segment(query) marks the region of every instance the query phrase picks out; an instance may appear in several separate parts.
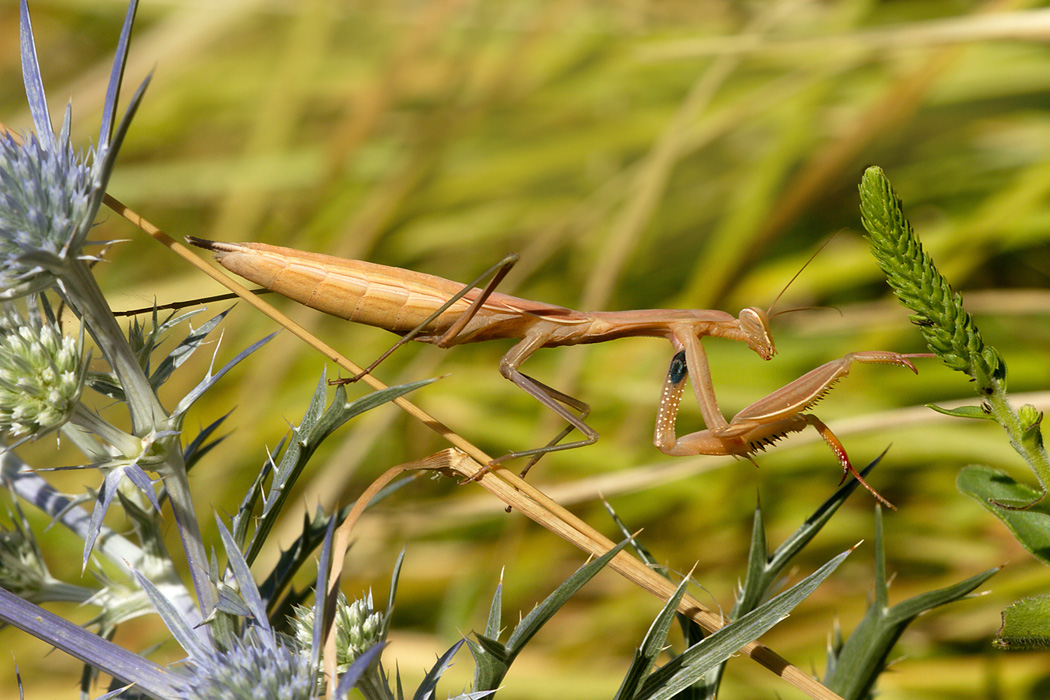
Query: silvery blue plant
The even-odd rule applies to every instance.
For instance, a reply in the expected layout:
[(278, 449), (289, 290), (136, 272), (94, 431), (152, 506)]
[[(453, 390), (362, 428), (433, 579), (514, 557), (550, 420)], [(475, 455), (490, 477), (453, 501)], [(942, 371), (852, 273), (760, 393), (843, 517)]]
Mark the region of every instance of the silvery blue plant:
[[(159, 344), (198, 312), (133, 324), (125, 335), (90, 270), (101, 242), (88, 240), (119, 150), (149, 81), (140, 84), (117, 125), (117, 105), (138, 0), (129, 3), (109, 81), (98, 142), (85, 152), (70, 144), (71, 106), (66, 108), (61, 128), (55, 133), (47, 104), (26, 0), (21, 1), (20, 34), (24, 81), (35, 130), (0, 137), (0, 429), (10, 438), (0, 454), (0, 479), (14, 496), (39, 509), (84, 540), (82, 567), (94, 574), (95, 586), (65, 584), (51, 575), (19, 504), (7, 510), (12, 526), (0, 526), (0, 620), (43, 639), (114, 679), (110, 695), (179, 699), (316, 698), (325, 690), (321, 681), (321, 625), (312, 626), (310, 634), (295, 636), (276, 595), (319, 545), (323, 547), (312, 614), (323, 612), (330, 536), (337, 519), (318, 514), (301, 539), (297, 561), (284, 560), (260, 588), (248, 570), (292, 483), (317, 443), (352, 416), (415, 387), (397, 388), (350, 405), (340, 390), (328, 412), (323, 410), (324, 378), (290, 448), (269, 458), (229, 528), (219, 519), (225, 568), (208, 558), (189, 488), (187, 471), (210, 447), (220, 419), (183, 447), (183, 422), (189, 408), (235, 364), (264, 343), (257, 342), (216, 373), (210, 372), (170, 410), (161, 403), (156, 390), (193, 354), (222, 319), (222, 314), (189, 331), (159, 362), (154, 358)], [(23, 462), (11, 448), (53, 433), (73, 443), (87, 459), (71, 468), (91, 468), (104, 475), (95, 492), (78, 497), (58, 493), (38, 470)], [(187, 655), (177, 666), (163, 666), (107, 641), (117, 624), (145, 613), (158, 613)], [(377, 669), (385, 627), (344, 658), (336, 697), (344, 697), (366, 671)], [(192, 586), (185, 585), (162, 538), (162, 503), (171, 504)], [(97, 635), (37, 606), (49, 601), (73, 601), (95, 607)], [(127, 408), (131, 429), (123, 431), (82, 401), (86, 387)], [(72, 337), (64, 333), (48, 300), (52, 295), (77, 316), (81, 330)], [(133, 525), (130, 536), (110, 531), (102, 519), (116, 501)], [(109, 370), (90, 372), (85, 334), (96, 344)], [(98, 564), (99, 556), (106, 560), (105, 574)], [(260, 523), (250, 536), (249, 523)]]
[[(86, 534), (82, 564), (86, 566), (106, 511), (118, 490), (144, 507), (160, 508), (148, 470), (160, 476), (177, 518), (203, 614), (209, 615), (218, 601), (207, 576), (207, 562), (190, 499), (184, 458), (177, 439), (186, 410), (208, 385), (208, 379), (169, 413), (156, 395), (157, 375), (151, 376), (116, 321), (89, 267), (96, 257), (87, 252), (88, 239), (119, 150), (148, 83), (144, 81), (132, 97), (118, 127), (115, 123), (118, 97), (137, 3), (129, 5), (110, 78), (98, 141), (87, 153), (75, 150), (70, 141), (71, 107), (67, 105), (61, 129), (55, 133), (46, 101), (27, 5), (21, 2), (20, 33), (24, 82), (35, 129), (19, 138), (8, 132), (0, 141), (0, 276), (7, 301), (52, 290), (77, 316), (112, 371), (92, 383), (108, 389), (107, 394), (120, 399), (130, 413), (131, 431), (126, 433), (79, 404), (79, 394), (89, 375), (83, 370), (67, 368), (68, 343), (49, 343), (48, 338), (59, 332), (53, 320), (42, 323), (33, 318), (34, 303), (26, 323), (7, 334), (9, 350), (16, 335), (50, 358), (15, 363), (13, 351), (5, 363), (4, 384), (9, 390), (27, 389), (4, 415), (9, 434), (33, 439), (59, 428), (88, 455), (91, 465), (105, 474)], [(48, 365), (60, 375), (47, 386), (40, 371)], [(59, 399), (50, 413), (40, 408), (49, 401), (45, 391)], [(9, 308), (6, 326), (19, 325)], [(125, 486), (125, 478), (137, 491)]]

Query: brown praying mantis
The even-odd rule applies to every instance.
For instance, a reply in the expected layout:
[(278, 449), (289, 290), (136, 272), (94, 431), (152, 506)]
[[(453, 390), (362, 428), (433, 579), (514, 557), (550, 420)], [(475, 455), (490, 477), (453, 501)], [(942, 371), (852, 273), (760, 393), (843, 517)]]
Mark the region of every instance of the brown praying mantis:
[[(569, 427), (544, 447), (512, 452), (491, 462), (488, 468), (508, 459), (531, 456), (522, 477), (542, 454), (593, 444), (599, 434), (585, 422), (590, 406), (521, 372), (518, 368), (540, 348), (597, 343), (619, 338), (643, 336), (667, 338), (676, 350), (665, 381), (657, 413), (654, 444), (667, 455), (731, 455), (748, 458), (785, 435), (813, 426), (833, 451), (843, 468), (843, 481), (851, 474), (881, 502), (893, 508), (853, 467), (842, 444), (820, 418), (803, 412), (822, 398), (836, 382), (847, 375), (853, 362), (894, 364), (917, 371), (909, 358), (928, 356), (880, 351), (856, 352), (824, 364), (742, 410), (727, 423), (718, 406), (702, 337), (713, 336), (744, 342), (763, 359), (770, 360), (776, 352), (765, 310), (753, 307), (744, 308), (737, 317), (718, 310), (635, 310), (586, 313), (493, 291), (518, 258), (510, 255), (494, 268), (491, 280), (483, 289), (415, 271), (259, 243), (227, 243), (188, 237), (189, 243), (214, 252), (216, 260), (229, 271), (305, 305), (343, 319), (383, 328), (403, 337), (391, 350), (412, 339), (446, 348), (463, 343), (512, 338), (519, 341), (499, 360), (501, 374), (569, 423)], [(678, 437), (674, 427), (686, 379), (691, 383), (707, 429)], [(560, 443), (574, 428), (584, 435), (581, 440)], [(370, 372), (390, 351), (364, 371)]]

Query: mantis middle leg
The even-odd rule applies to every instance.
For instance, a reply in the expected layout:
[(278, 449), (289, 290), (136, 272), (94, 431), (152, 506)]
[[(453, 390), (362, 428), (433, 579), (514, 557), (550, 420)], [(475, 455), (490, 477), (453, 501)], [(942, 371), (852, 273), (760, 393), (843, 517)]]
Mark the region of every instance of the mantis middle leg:
[[(519, 371), (519, 366), (548, 340), (542, 332), (526, 336), (500, 359), (500, 374), (569, 423), (567, 427), (545, 446), (526, 450), (511, 452), (491, 462), (489, 468), (509, 459), (527, 456), (531, 458), (519, 475), (524, 478), (531, 467), (545, 454), (592, 444), (598, 440), (598, 433), (584, 421), (590, 411), (590, 406), (586, 403), (537, 380)], [(584, 439), (562, 444), (561, 440), (569, 434), (574, 427), (584, 435)], [(579, 412), (574, 415), (569, 408)]]

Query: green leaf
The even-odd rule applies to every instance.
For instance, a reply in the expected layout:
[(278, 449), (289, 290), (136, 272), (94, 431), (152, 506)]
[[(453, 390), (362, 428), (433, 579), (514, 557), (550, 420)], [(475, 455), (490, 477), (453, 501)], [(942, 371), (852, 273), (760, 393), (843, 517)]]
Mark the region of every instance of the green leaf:
[(451, 660), (465, 641), (462, 639), (457, 642), (444, 653), (426, 675), (423, 681), (419, 686), (413, 696), (413, 700), (427, 700), (436, 697), (436, 686), (441, 677), (451, 664)]
[(995, 418), (981, 406), (965, 406), (954, 409), (948, 409), (937, 406), (933, 404), (926, 404), (927, 407), (941, 414), (951, 416), (963, 418), (989, 420), (995, 422)]
[(879, 675), (885, 670), (890, 652), (905, 629), (917, 616), (931, 609), (962, 598), (970, 593), (999, 570), (991, 569), (952, 586), (924, 593), (909, 599), (891, 608), (888, 603), (889, 578), (886, 569), (881, 506), (877, 507), (875, 523), (875, 594), (866, 615), (844, 644), (834, 644), (824, 684), (846, 700), (860, 700), (870, 698)]
[(505, 645), (481, 635), (475, 634), (476, 642), (468, 642), (476, 662), (474, 689), (479, 691), (497, 689), (513, 661), (523, 648), (549, 619), (584, 585), (616, 556), (629, 542), (623, 541), (601, 557), (584, 565), (530, 612), (514, 629)]
[(396, 594), (402, 567), (405, 559), (406, 550), (402, 548), (392, 572), (387, 604), (384, 613), (382, 627), (380, 634), (381, 638), (385, 640), (389, 633), (390, 620), (392, 620)]
[(622, 683), (613, 700), (631, 700), (642, 686), (658, 657), (666, 647), (667, 634), (674, 620), (678, 606), (684, 595), (689, 582), (687, 577), (681, 581), (675, 592), (668, 600), (650, 627), (644, 639), (635, 652), (634, 658)]
[[(1045, 563), (1050, 564), (1050, 502), (1043, 500), (1033, 504), (1040, 497), (1040, 491), (1017, 481), (1004, 472), (980, 465), (971, 465), (962, 469), (957, 478), (957, 489), (975, 500), (1001, 520), (1010, 530), (1018, 541), (1033, 555)], [(1024, 510), (1013, 510), (1001, 507), (997, 504), (1032, 504)]]
[(506, 650), (506, 646), (497, 640), (475, 633), (477, 644), (485, 654), (491, 655), (495, 659), (503, 663), (507, 663), (509, 657)]
[(757, 504), (754, 514), (752, 533), (744, 582), (739, 591), (733, 615), (750, 612), (766, 594), (768, 581), (765, 576), (769, 562), (768, 545), (761, 506)]
[(1005, 609), (1002, 614), (1003, 623), (994, 643), (997, 647), (1014, 650), (1050, 648), (1050, 595), (1043, 595), (1019, 600)]
[(1023, 404), (1018, 412), (1018, 417), (1021, 424), (1022, 432), (1022, 442), (1029, 451), (1043, 451), (1044, 447), (1041, 431), (1041, 423), (1043, 419), (1043, 413), (1031, 404)]
[(477, 689), (489, 689), (497, 687), (509, 668), (510, 658), (505, 645), (498, 641), (501, 623), (502, 581), (497, 587), (492, 600), (484, 634), (475, 634), (476, 641), (468, 638), (466, 642), (475, 662), (473, 687)]
[(489, 615), (486, 623), (485, 636), (495, 639), (499, 637), (501, 630), (502, 589), (502, 580), (497, 588), (490, 605)]

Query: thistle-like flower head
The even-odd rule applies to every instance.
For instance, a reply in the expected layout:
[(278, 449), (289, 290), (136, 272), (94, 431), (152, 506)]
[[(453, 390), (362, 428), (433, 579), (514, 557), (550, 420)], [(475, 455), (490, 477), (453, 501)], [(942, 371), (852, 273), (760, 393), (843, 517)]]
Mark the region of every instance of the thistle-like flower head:
[(0, 271), (0, 298), (9, 299), (42, 291), (51, 286), (71, 250), (80, 250), (91, 222), (92, 168), (81, 155), (75, 154), (68, 140), (68, 110), (61, 136), (45, 147), (36, 135), (27, 134), (19, 144), (10, 133), (0, 139)]
[(132, 99), (119, 127), (114, 131), (114, 117), (137, 1), (131, 2), (120, 39), (107, 92), (98, 144), (87, 154), (74, 150), (70, 142), (71, 109), (68, 105), (60, 132), (55, 133), (46, 101), (27, 5), (22, 0), (20, 33), (24, 82), (36, 133), (19, 138), (10, 132), (0, 134), (0, 299), (11, 299), (41, 291), (61, 280), (75, 262), (92, 258), (83, 253), (85, 242), (102, 201), (115, 158), (148, 80), (143, 83)]
[(40, 551), (33, 537), (32, 532), (22, 527), (16, 522), (15, 529), (0, 526), (0, 585), (9, 590), (27, 599), (33, 599), (44, 587), (50, 576)]
[(250, 628), (226, 650), (213, 652), (207, 657), (195, 657), (187, 663), (188, 678), (180, 690), (185, 700), (269, 700), (275, 698), (286, 700), (313, 700), (316, 696), (316, 674), (310, 660), (310, 650), (295, 650), (270, 639), (262, 641), (255, 628)]
[(41, 314), (41, 310), (50, 311), (45, 302), (38, 302), (35, 297), (29, 297), (29, 314), (23, 316), (8, 302), (0, 312), (0, 429), (17, 438), (37, 438), (60, 427), (69, 419), (79, 402), (88, 367), (84, 352), (83, 333), (77, 338), (63, 335), (50, 313)]

